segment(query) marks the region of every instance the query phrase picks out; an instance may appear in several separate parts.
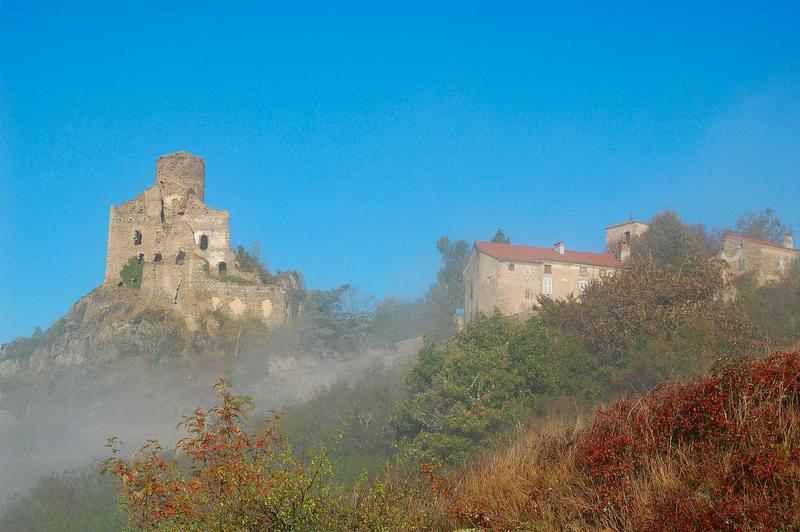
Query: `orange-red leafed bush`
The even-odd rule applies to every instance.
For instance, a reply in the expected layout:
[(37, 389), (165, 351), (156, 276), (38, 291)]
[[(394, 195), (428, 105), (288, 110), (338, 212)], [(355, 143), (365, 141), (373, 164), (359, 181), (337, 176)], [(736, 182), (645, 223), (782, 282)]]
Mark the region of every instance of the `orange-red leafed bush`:
[(364, 486), (364, 480), (351, 491), (342, 490), (334, 481), (334, 470), (324, 450), (314, 454), (297, 454), (275, 434), (269, 422), (263, 431), (252, 433), (247, 431), (244, 422), (250, 402), (248, 398), (231, 394), (227, 381), (221, 380), (215, 388), (221, 404), (208, 410), (197, 409), (192, 416), (185, 417), (179, 426), (188, 430), (189, 436), (178, 443), (175, 458), (164, 458), (164, 452), (156, 440), (151, 440), (130, 460), (118, 457), (118, 441), (112, 438), (109, 443), (114, 456), (105, 462), (104, 471), (120, 479), (122, 486), (122, 505), (133, 527), (151, 530), (365, 530), (393, 528), (393, 520), (402, 518), (393, 508), (402, 506), (404, 499), (413, 495), (399, 492), (396, 497), (390, 496), (380, 481), (370, 488)]
[(639, 398), (618, 402), (599, 412), (589, 427), (527, 435), (510, 449), (489, 456), (447, 479), (435, 505), (449, 526), (480, 526), (496, 529), (527, 529), (708, 530), (800, 529), (800, 351), (738, 362), (685, 384), (668, 383)]

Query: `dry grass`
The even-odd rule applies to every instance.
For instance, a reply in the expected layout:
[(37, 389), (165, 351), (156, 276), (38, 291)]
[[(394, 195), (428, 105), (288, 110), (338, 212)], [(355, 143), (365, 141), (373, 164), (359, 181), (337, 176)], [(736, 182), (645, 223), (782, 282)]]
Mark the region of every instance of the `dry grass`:
[(439, 481), (429, 500), (419, 500), (414, 511), (423, 518), (419, 526), (437, 530), (477, 529), (531, 530), (800, 529), (800, 355), (797, 351), (724, 368), (712, 376), (701, 377), (688, 384), (668, 384), (636, 400), (612, 405), (584, 428), (579, 422), (569, 427), (554, 421), (542, 423), (523, 434), (513, 446), (485, 457)]

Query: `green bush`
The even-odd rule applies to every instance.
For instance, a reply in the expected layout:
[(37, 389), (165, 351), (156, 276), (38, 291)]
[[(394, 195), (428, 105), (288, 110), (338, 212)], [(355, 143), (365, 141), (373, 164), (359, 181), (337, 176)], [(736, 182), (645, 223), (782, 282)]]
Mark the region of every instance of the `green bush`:
[(40, 478), (27, 494), (16, 494), (6, 503), (0, 516), (0, 530), (15, 531), (32, 530), (96, 531), (119, 530), (124, 526), (126, 516), (117, 509), (115, 489), (116, 483), (112, 478), (101, 476), (93, 466)]
[(124, 284), (133, 288), (139, 289), (141, 285), (143, 270), (143, 262), (137, 257), (131, 257), (125, 264), (120, 271), (120, 277)]

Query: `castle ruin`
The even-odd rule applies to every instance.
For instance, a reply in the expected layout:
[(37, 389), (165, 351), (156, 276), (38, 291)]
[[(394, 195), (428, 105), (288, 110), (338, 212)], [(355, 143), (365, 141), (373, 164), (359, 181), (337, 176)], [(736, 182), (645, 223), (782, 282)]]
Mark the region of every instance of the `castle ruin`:
[(292, 316), (292, 295), (299, 284), (297, 277), (291, 273), (272, 275), (239, 265), (231, 248), (228, 211), (211, 209), (204, 204), (205, 164), (203, 159), (185, 151), (159, 157), (156, 162), (155, 183), (133, 199), (110, 209), (108, 240), (104, 286), (123, 285), (121, 271), (126, 264), (141, 265), (141, 279), (135, 280), (142, 296), (152, 301), (175, 309), (185, 320), (190, 329), (196, 329), (203, 317), (216, 311), (233, 318), (249, 317), (258, 319), (268, 326), (286, 324)]

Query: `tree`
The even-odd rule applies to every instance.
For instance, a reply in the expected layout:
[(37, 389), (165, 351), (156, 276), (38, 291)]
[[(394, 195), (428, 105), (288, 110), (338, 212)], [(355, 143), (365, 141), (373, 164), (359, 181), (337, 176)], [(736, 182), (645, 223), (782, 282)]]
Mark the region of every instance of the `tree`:
[(556, 334), (544, 327), (535, 316), (521, 322), (496, 315), (480, 315), (456, 335), (455, 339), (438, 347), (429, 343), (419, 354), (418, 360), (405, 378), (410, 397), (398, 404), (391, 420), (402, 445), (420, 459), (446, 464), (455, 464), (504, 440), (515, 426), (524, 423), (534, 413), (543, 398), (569, 393), (581, 395), (574, 387), (578, 385), (590, 390), (595, 388), (590, 375), (598, 375), (592, 368), (593, 361), (575, 344), (558, 346)]
[(371, 325), (370, 332), (371, 343), (378, 347), (388, 347), (399, 341), (421, 335), (427, 324), (428, 313), (423, 300), (408, 301), (393, 297), (387, 297), (376, 306)]
[(371, 297), (363, 295), (353, 285), (344, 285), (333, 290), (312, 290), (306, 293), (302, 318), (298, 334), (301, 348), (310, 351), (320, 353), (324, 356), (330, 353), (353, 353), (363, 351), (366, 347), (366, 341), (368, 337), (372, 320), (373, 302)]
[(495, 233), (490, 242), (498, 243), (502, 243), (509, 244), (511, 243), (510, 237), (506, 235), (502, 228), (498, 228)]
[(658, 214), (652, 219), (648, 230), (640, 236), (632, 238), (631, 253), (633, 257), (649, 258), (658, 267), (670, 267), (682, 270), (694, 267), (705, 262), (710, 255), (707, 251), (711, 246), (707, 243), (708, 238), (702, 225), (691, 226), (682, 222), (674, 211), (667, 210)]
[(748, 211), (740, 215), (735, 222), (735, 229), (738, 234), (759, 240), (766, 241), (778, 244), (782, 244), (785, 236), (794, 234), (791, 226), (781, 222), (776, 213), (770, 206), (759, 212)]
[(450, 338), (455, 331), (454, 317), (456, 309), (464, 307), (464, 295), (463, 270), (469, 255), (469, 244), (463, 240), (451, 241), (446, 235), (437, 240), (436, 246), (441, 256), (441, 266), (437, 273), (437, 281), (428, 291), (425, 295), (425, 302), (428, 307), (429, 317), (429, 325), (425, 333), (438, 340)]

